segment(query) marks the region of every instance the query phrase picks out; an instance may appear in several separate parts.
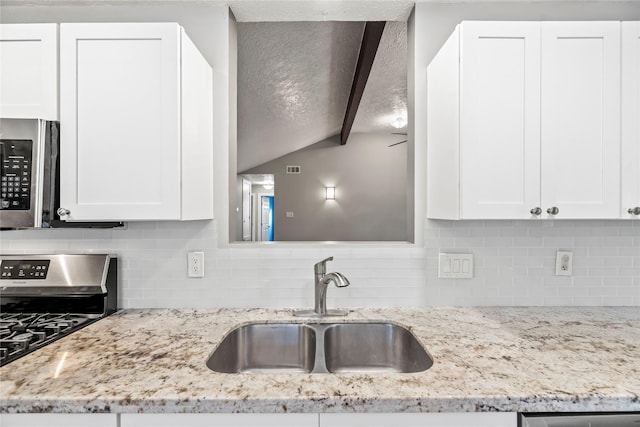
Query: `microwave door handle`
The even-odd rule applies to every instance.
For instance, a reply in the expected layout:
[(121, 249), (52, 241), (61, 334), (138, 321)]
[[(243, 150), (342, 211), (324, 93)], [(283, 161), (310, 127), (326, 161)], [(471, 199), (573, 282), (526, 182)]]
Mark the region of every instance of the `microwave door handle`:
[(44, 153), (43, 155), (44, 165), (43, 169), (44, 173), (43, 182), (43, 227), (51, 227), (53, 222), (56, 218), (56, 192), (57, 186), (56, 179), (58, 171), (58, 160), (59, 154), (58, 139), (58, 135), (56, 131), (56, 122), (47, 122), (46, 125)]

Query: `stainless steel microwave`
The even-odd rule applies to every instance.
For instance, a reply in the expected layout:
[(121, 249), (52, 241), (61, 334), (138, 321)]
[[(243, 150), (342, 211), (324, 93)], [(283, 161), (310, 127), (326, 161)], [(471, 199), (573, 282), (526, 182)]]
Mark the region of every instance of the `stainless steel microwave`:
[(60, 143), (58, 122), (30, 119), (0, 119), (0, 229), (14, 229), (68, 227), (110, 228), (123, 226), (122, 222), (66, 222), (61, 220), (57, 212), (60, 199), (60, 162), (59, 151)]

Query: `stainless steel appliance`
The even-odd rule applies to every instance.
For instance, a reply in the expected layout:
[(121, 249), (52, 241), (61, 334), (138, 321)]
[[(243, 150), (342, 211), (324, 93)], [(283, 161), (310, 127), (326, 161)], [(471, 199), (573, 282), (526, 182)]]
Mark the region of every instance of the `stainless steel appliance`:
[(519, 427), (636, 427), (640, 426), (640, 413), (596, 414), (593, 413), (589, 414), (520, 414)]
[(60, 192), (59, 123), (55, 122), (31, 119), (0, 119), (0, 154), (1, 158), (0, 169), (0, 229), (44, 228), (55, 227), (76, 227), (109, 228), (124, 226), (122, 222), (66, 222), (61, 220), (58, 212), (60, 201)]
[(0, 228), (34, 227), (41, 222), (42, 208), (42, 179), (44, 175), (41, 171), (42, 167), (42, 153), (44, 137), (41, 133), (44, 129), (44, 122), (35, 120), (10, 120), (2, 119), (0, 123), (0, 154), (1, 158), (0, 173)]
[(84, 255), (0, 255), (0, 367), (77, 330), (116, 311), (117, 291), (117, 258), (102, 254), (88, 254)]

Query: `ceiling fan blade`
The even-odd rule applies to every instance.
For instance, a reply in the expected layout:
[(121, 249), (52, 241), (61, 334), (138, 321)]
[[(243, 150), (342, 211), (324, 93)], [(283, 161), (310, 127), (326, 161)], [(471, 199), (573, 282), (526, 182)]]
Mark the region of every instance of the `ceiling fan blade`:
[(408, 141), (406, 140), (404, 140), (390, 145), (387, 147), (392, 147), (397, 145), (402, 144)]
[(407, 135), (406, 131), (405, 133), (395, 132), (394, 132), (391, 134), (398, 135)]

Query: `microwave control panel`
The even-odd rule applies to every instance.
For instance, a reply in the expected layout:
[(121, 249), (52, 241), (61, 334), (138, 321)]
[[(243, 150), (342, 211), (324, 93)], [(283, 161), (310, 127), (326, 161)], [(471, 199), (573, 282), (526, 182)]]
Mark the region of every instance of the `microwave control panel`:
[(31, 188), (31, 177), (33, 145), (33, 140), (18, 140), (2, 139), (0, 142), (0, 148), (2, 164), (0, 166), (0, 210), (30, 210)]
[(50, 260), (2, 260), (0, 267), (0, 279), (46, 279), (49, 268)]

